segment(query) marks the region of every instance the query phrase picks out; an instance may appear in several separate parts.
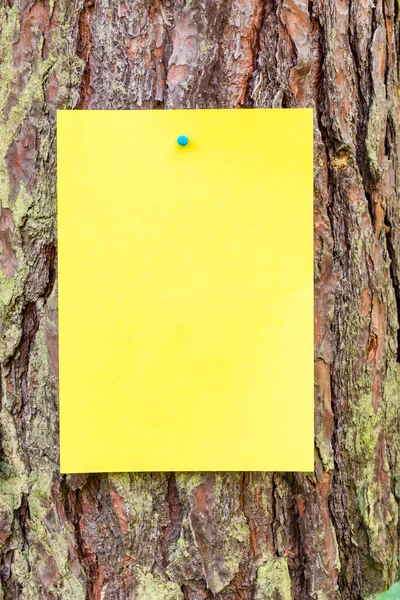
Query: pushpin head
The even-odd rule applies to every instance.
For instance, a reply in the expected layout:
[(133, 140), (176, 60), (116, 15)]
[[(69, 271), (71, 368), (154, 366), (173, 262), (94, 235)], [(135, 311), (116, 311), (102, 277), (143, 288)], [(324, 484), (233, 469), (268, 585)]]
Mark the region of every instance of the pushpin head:
[(188, 144), (189, 140), (187, 136), (185, 135), (180, 135), (177, 139), (178, 144), (181, 146), (186, 146)]

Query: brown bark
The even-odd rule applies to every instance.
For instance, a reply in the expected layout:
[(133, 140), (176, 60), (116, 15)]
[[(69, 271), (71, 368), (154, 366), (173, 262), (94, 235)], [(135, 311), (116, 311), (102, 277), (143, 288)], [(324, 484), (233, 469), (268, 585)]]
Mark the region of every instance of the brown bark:
[[(5, 0), (1, 8), (0, 227), (1, 382), (0, 545), (0, 598), (7, 600), (55, 599), (102, 600), (148, 599), (365, 600), (386, 587), (398, 577), (400, 473), (398, 319), (400, 308), (400, 225), (397, 186), (397, 2), (391, 0), (121, 0)], [(273, 473), (126, 474), (60, 477), (58, 469), (57, 306), (56, 277), (56, 193), (55, 112), (57, 108), (108, 109), (240, 107), (313, 107), (315, 111), (315, 472), (307, 474)]]

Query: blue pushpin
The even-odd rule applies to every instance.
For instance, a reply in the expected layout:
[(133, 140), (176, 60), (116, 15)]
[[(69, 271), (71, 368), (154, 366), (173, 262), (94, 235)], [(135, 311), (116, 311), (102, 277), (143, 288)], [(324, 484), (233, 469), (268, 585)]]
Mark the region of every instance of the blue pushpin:
[(177, 139), (177, 141), (180, 146), (185, 146), (188, 144), (189, 140), (189, 138), (185, 135), (180, 135)]

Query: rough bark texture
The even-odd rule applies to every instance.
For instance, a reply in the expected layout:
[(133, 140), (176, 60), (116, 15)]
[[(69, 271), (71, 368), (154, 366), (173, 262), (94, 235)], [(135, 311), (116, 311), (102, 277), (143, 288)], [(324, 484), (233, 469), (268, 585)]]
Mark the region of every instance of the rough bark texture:
[[(1, 329), (0, 598), (7, 600), (145, 600), (252, 600), (366, 600), (398, 578), (400, 474), (400, 383), (398, 357), (398, 319), (400, 308), (400, 215), (397, 191), (397, 0), (83, 0), (6, 0), (0, 8), (0, 112), (0, 278)], [(239, 107), (315, 107), (315, 472), (306, 474), (271, 473), (123, 474), (60, 477), (58, 470), (57, 305), (56, 276), (56, 181), (55, 128), (56, 108), (107, 109)]]

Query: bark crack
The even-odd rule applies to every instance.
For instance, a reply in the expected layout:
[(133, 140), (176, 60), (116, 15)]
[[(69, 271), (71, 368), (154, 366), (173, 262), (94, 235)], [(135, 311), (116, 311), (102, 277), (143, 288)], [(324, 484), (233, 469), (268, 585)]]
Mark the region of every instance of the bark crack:
[(76, 108), (79, 109), (88, 109), (91, 97), (91, 79), (90, 56), (92, 49), (91, 18), (95, 5), (95, 0), (85, 0), (83, 8), (80, 12), (78, 24), (79, 30), (77, 49), (77, 56), (84, 61), (84, 67), (81, 80), (79, 99)]

